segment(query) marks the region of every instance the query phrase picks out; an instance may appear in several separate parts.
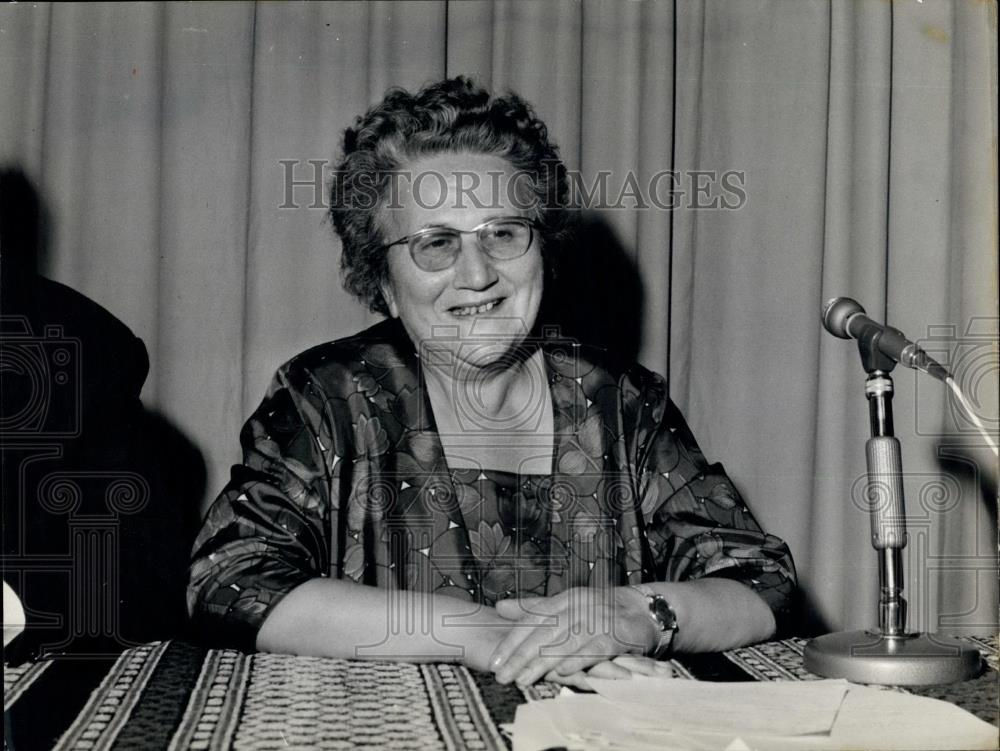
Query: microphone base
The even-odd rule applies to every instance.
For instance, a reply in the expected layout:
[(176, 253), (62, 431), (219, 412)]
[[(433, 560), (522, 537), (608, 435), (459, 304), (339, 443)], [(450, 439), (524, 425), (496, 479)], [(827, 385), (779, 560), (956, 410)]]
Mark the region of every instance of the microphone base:
[(978, 650), (954, 637), (928, 633), (917, 633), (892, 636), (865, 630), (831, 633), (808, 641), (803, 653), (805, 668), (811, 672), (829, 678), (843, 678), (853, 682), (883, 685), (916, 686), (953, 683), (970, 679), (982, 671), (982, 659)]

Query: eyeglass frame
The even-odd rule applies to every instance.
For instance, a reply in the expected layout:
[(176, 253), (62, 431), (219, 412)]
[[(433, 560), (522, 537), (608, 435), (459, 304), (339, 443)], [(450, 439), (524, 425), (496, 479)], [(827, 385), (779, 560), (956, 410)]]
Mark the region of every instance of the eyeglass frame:
[[(436, 226), (426, 227), (390, 243), (384, 244), (382, 250), (407, 242), (409, 253), (415, 265), (425, 271), (431, 271), (420, 266), (414, 253), (413, 240), (442, 230), (459, 236), (476, 233), (478, 246), (491, 259), (500, 261), (513, 260), (524, 256), (533, 244), (536, 230), (541, 230), (542, 224), (533, 218), (516, 216), (504, 216), (489, 219), (469, 230), (461, 230), (447, 226)], [(494, 223), (512, 221), (525, 224), (529, 230), (529, 238), (524, 250), (519, 255), (508, 258), (497, 258), (490, 254), (478, 237), (478, 233), (487, 226)], [(452, 267), (457, 262), (458, 254), (456, 252), (455, 258), (450, 265), (433, 271), (443, 271)]]

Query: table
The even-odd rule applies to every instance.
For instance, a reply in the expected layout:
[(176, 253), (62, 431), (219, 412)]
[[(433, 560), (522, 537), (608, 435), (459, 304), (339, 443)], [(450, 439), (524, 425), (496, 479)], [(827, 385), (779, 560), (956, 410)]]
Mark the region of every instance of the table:
[[(296, 748), (337, 749), (506, 749), (510, 745), (500, 724), (512, 722), (518, 703), (556, 695), (560, 687), (545, 683), (525, 688), (497, 684), (490, 674), (475, 673), (459, 665), (369, 662), (264, 654), (202, 648), (179, 640), (138, 646), (116, 657), (51, 659), (4, 669), (5, 738), (8, 749), (279, 749)], [(734, 650), (721, 655), (687, 656), (673, 664), (680, 677), (708, 680), (744, 681), (817, 678), (802, 668), (803, 639), (790, 639)], [(911, 689), (914, 693), (950, 701), (992, 723), (997, 723), (997, 639), (970, 639), (987, 658), (988, 667), (981, 676), (961, 684)]]

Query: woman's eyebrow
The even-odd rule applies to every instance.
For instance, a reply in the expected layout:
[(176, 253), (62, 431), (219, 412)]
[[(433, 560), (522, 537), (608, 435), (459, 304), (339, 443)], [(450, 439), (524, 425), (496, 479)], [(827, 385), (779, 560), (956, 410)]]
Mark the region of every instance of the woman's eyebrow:
[[(510, 213), (499, 213), (489, 215), (477, 224), (476, 227), (479, 227), (489, 222), (501, 219), (529, 219), (530, 217), (519, 214), (512, 210)], [(428, 227), (436, 226), (452, 228), (451, 225), (441, 224), (429, 224)]]
[[(446, 229), (460, 231), (470, 231), (472, 230), (460, 230), (452, 225), (441, 222), (430, 222), (422, 225), (415, 231), (418, 232), (427, 229)], [(498, 215), (496, 216), (491, 216), (478, 223), (476, 227), (498, 218), (504, 218), (511, 215)]]

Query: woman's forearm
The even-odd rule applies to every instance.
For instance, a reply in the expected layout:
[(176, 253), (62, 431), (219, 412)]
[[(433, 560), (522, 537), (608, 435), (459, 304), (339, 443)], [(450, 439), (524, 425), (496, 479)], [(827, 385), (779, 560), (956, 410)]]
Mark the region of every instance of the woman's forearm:
[[(379, 588), (320, 577), (304, 583), (288, 594), (267, 617), (257, 636), (257, 648), (263, 651), (355, 659), (381, 659), (414, 662), (457, 661), (479, 670), (490, 670), (489, 659), (513, 623), (500, 617), (493, 608), (442, 595)], [(769, 607), (752, 589), (738, 582), (724, 579), (702, 579), (693, 581), (651, 583), (644, 586), (666, 598), (677, 615), (678, 629), (672, 647), (677, 652), (701, 652), (720, 651), (768, 639), (775, 633), (775, 620)], [(639, 591), (634, 590), (639, 612), (646, 606)]]
[(383, 589), (335, 579), (317, 578), (304, 583), (285, 596), (267, 617), (258, 634), (256, 645), (262, 651), (356, 659), (404, 660), (409, 662), (460, 661), (471, 667), (486, 670), (489, 656), (510, 627), (510, 622), (499, 617), (493, 608), (447, 596), (400, 590)]
[(667, 600), (677, 616), (678, 628), (671, 649), (680, 652), (716, 652), (766, 640), (774, 635), (776, 627), (773, 613), (763, 599), (747, 585), (733, 580), (706, 578), (684, 582), (665, 582), (651, 583), (643, 586), (661, 595)]

